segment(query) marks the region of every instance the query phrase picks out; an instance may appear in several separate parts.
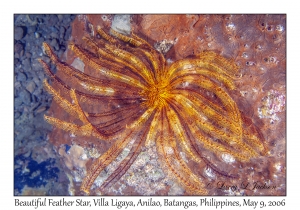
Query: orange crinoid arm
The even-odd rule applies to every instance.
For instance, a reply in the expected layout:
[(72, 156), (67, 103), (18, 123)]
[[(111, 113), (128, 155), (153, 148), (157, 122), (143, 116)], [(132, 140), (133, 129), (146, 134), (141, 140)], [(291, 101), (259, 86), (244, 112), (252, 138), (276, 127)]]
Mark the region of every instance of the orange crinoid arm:
[[(89, 194), (95, 180), (98, 176), (123, 150), (129, 143), (133, 142), (131, 150), (127, 156), (101, 186), (99, 190), (103, 192), (123, 175), (134, 161), (143, 146), (156, 145), (159, 159), (163, 169), (169, 177), (176, 181), (190, 194), (208, 194), (203, 181), (189, 166), (181, 157), (178, 148), (186, 154), (188, 158), (197, 163), (203, 161), (217, 173), (224, 176), (235, 176), (219, 169), (200, 153), (202, 147), (217, 155), (227, 154), (239, 161), (248, 161), (252, 158), (267, 153), (263, 141), (263, 137), (256, 128), (246, 129), (243, 118), (235, 102), (226, 89), (235, 90), (234, 80), (238, 78), (238, 68), (234, 62), (223, 57), (214, 52), (203, 52), (193, 58), (179, 60), (167, 67), (164, 56), (143, 39), (133, 34), (129, 36), (121, 34), (113, 30), (109, 33), (97, 26), (98, 37), (82, 37), (89, 47), (85, 49), (75, 43), (70, 43), (69, 48), (83, 63), (94, 70), (91, 74), (84, 73), (69, 65), (59, 60), (47, 43), (43, 44), (44, 50), (58, 70), (55, 75), (45, 62), (39, 60), (53, 83), (44, 82), (45, 89), (51, 94), (58, 105), (77, 121), (71, 122), (63, 121), (57, 116), (45, 116), (45, 120), (54, 126), (78, 136), (91, 136), (104, 140), (112, 142), (112, 146), (96, 160), (91, 165), (81, 185), (81, 191)], [(103, 110), (95, 110), (94, 105), (98, 103), (103, 104)], [(215, 98), (208, 98), (206, 92), (214, 94)], [(109, 106), (117, 102), (118, 106)]]

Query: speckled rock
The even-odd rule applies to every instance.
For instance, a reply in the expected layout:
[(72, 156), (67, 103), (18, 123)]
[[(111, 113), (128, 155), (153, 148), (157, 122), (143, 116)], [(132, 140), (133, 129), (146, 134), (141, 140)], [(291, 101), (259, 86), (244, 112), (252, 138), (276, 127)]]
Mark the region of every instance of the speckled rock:
[(27, 58), (23, 60), (22, 63), (23, 67), (25, 71), (30, 71), (31, 69), (31, 60), (28, 58)]
[(25, 89), (23, 89), (19, 94), (19, 98), (21, 99), (24, 104), (29, 105), (30, 105), (31, 101), (31, 94)]
[(22, 98), (18, 97), (17, 96), (14, 100), (14, 104), (15, 108), (19, 107), (23, 102)]
[(21, 72), (20, 71), (17, 75), (17, 78), (15, 78), (19, 81), (23, 81), (22, 82), (26, 81), (27, 77), (26, 74), (25, 74)]
[(15, 27), (14, 32), (14, 39), (17, 40), (21, 40), (24, 36), (24, 29), (21, 27)]
[(50, 43), (50, 44), (55, 50), (59, 50), (59, 45), (56, 38), (52, 39), (52, 41)]
[(17, 135), (15, 137), (16, 140), (21, 141), (19, 140), (23, 141), (30, 136), (31, 136), (31, 135), (34, 131), (34, 127), (29, 125), (23, 125), (21, 130), (17, 129), (16, 132), (17, 130)]
[(27, 91), (30, 91), (28, 92), (33, 93), (36, 87), (36, 83), (35, 85), (34, 81), (30, 81), (26, 86)]
[[(75, 17), (74, 15), (39, 15), (14, 14), (14, 73), (15, 77), (14, 88), (14, 152), (15, 156), (22, 155), (34, 154), (29, 161), (36, 161), (40, 164), (40, 157), (45, 157), (44, 162), (48, 158), (59, 158), (51, 153), (44, 153), (43, 150), (53, 151), (52, 144), (45, 144), (47, 141), (47, 135), (51, 129), (50, 125), (44, 121), (43, 116), (49, 107), (52, 101), (51, 95), (43, 91), (43, 86), (42, 82), (45, 77), (45, 73), (37, 59), (44, 55), (42, 49), (42, 43), (47, 39), (51, 40), (55, 37), (57, 44), (56, 49), (60, 50), (61, 55), (66, 48), (65, 46), (70, 36), (71, 30), (70, 24)], [(57, 181), (69, 182), (65, 174), (61, 172), (57, 173), (58, 179), (54, 180), (48, 180), (40, 173), (32, 173), (32, 175), (47, 184), (31, 186), (32, 179), (24, 174), (22, 170), (15, 173), (14, 180), (23, 180), (21, 185), (15, 184), (15, 195), (66, 195), (67, 188), (61, 183), (57, 183)], [(15, 161), (15, 168), (21, 167), (19, 160), (18, 157)], [(68, 33), (62, 28), (69, 28)], [(50, 62), (49, 58), (44, 58), (44, 60)], [(37, 148), (44, 148), (42, 150)]]
[(19, 54), (20, 54), (23, 49), (24, 49), (23, 45), (19, 42), (17, 42), (14, 46), (14, 53)]

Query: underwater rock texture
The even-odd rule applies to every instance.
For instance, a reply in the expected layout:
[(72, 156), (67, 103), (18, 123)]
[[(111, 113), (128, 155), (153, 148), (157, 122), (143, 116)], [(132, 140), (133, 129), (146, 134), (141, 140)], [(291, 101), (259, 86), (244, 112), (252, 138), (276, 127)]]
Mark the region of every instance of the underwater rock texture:
[[(15, 182), (14, 191), (15, 195), (63, 195), (67, 194), (67, 189), (68, 181), (61, 168), (60, 162), (57, 155), (53, 149), (53, 145), (48, 140), (47, 135), (51, 130), (51, 126), (43, 120), (43, 116), (50, 105), (52, 101), (52, 97), (44, 90), (42, 81), (46, 76), (37, 59), (43, 57), (42, 44), (45, 41), (51, 43), (60, 57), (66, 49), (66, 44), (71, 34), (71, 28), (70, 24), (75, 17), (74, 15), (51, 15), (33, 14), (29, 15), (23, 14), (14, 14), (14, 24), (15, 28), (14, 33), (14, 159), (14, 178)], [(46, 57), (44, 57), (45, 61), (51, 61)], [(47, 174), (47, 168), (49, 173)]]
[[(239, 174), (239, 178), (235, 179), (218, 175), (203, 163), (198, 165), (186, 158), (185, 154), (181, 151), (182, 159), (201, 176), (207, 188), (209, 195), (286, 195), (286, 117), (285, 108), (286, 86), (286, 15), (130, 15), (123, 18), (126, 31), (128, 28), (128, 20), (130, 20), (132, 32), (147, 40), (150, 44), (163, 53), (168, 63), (209, 50), (219, 53), (226, 58), (231, 59), (239, 66), (241, 78), (235, 81), (236, 89), (229, 93), (237, 104), (242, 114), (247, 117), (249, 127), (253, 124), (259, 128), (264, 138), (269, 151), (268, 155), (253, 159), (249, 162), (237, 162), (230, 156), (223, 155), (221, 162), (207, 151), (202, 152), (220, 170), (229, 170), (233, 173)], [(184, 195), (185, 191), (174, 182), (168, 179), (158, 164), (155, 147), (145, 148), (128, 171), (117, 183), (107, 190), (106, 194), (123, 195)], [(110, 147), (111, 143), (102, 141), (95, 138), (76, 137), (55, 127), (51, 134), (50, 141), (54, 144), (56, 151), (60, 155), (70, 182), (69, 187), (69, 194), (80, 194), (79, 189), (80, 183), (93, 160), (101, 155)], [(71, 40), (84, 47), (83, 36), (94, 32), (94, 28), (89, 27), (91, 23), (94, 27), (99, 26), (107, 30), (113, 25), (114, 15), (78, 15), (73, 24)], [(98, 194), (97, 189), (108, 175), (117, 167), (119, 162), (126, 156), (127, 148), (122, 154), (103, 171), (92, 186), (92, 194)], [(54, 103), (47, 115), (54, 113), (66, 122), (69, 117), (67, 113)], [(64, 56), (67, 63), (77, 66), (78, 62), (73, 63), (76, 56), (69, 49)], [(80, 65), (86, 72), (90, 72), (89, 67)], [(68, 151), (72, 158), (68, 157), (66, 145), (71, 147)], [(118, 17), (119, 23), (122, 18)]]

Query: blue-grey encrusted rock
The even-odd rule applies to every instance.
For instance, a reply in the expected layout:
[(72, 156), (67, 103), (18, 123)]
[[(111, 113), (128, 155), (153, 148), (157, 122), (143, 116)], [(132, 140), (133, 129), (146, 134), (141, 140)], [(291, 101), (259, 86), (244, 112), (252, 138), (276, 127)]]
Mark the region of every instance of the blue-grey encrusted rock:
[(31, 101), (31, 94), (25, 89), (23, 89), (19, 94), (19, 98), (21, 99), (24, 104), (29, 105), (30, 105)]
[(28, 58), (27, 58), (22, 61), (22, 65), (25, 71), (30, 71), (31, 69), (31, 60)]
[(14, 100), (14, 107), (17, 108), (23, 103), (22, 99), (20, 97), (16, 97)]
[(14, 45), (14, 53), (19, 54), (20, 54), (20, 53), (24, 48), (22, 44), (18, 42)]
[(17, 40), (21, 40), (24, 36), (24, 31), (22, 27), (15, 27), (14, 32), (14, 39)]
[(17, 80), (22, 82), (26, 81), (27, 78), (26, 74), (25, 74), (21, 72), (20, 71), (17, 75), (17, 79), (16, 77)]

